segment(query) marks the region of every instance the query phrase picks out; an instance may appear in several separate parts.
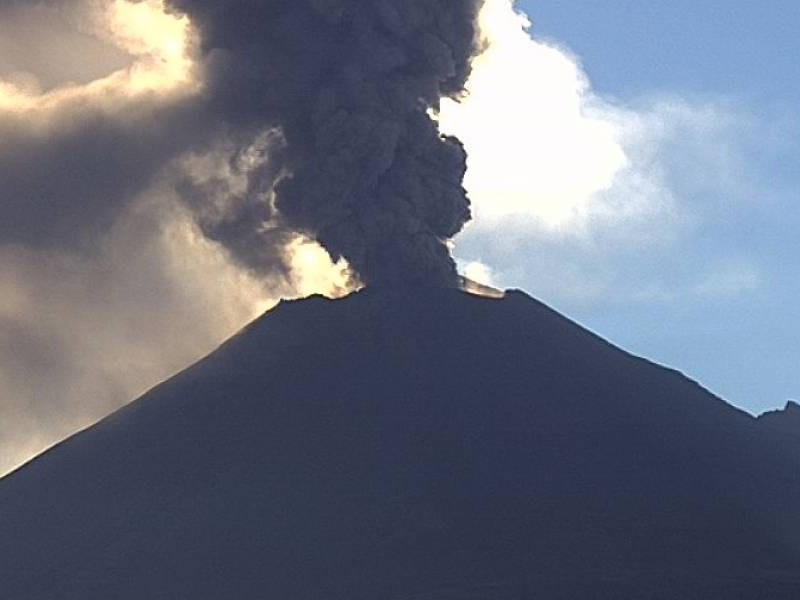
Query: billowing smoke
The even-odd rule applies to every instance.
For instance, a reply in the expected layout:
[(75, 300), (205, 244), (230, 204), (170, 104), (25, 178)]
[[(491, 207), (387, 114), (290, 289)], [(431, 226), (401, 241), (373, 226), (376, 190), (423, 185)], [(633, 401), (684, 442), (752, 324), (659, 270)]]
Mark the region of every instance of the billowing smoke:
[[(203, 230), (212, 238), (223, 243), (250, 267), (257, 267), (273, 238), (280, 242), (284, 228), (318, 240), (335, 260), (343, 256), (364, 282), (372, 284), (410, 282), (451, 283), (457, 274), (446, 244), (471, 216), (462, 181), (465, 171), (465, 153), (458, 139), (441, 135), (430, 112), (438, 110), (440, 99), (461, 94), (477, 44), (476, 20), (481, 0), (196, 0), (170, 0), (170, 7), (188, 15), (198, 31), (209, 107), (236, 134), (270, 131), (264, 152), (269, 158), (248, 172), (248, 185), (233, 215), (203, 221)], [(204, 215), (202, 189), (192, 188), (185, 195)], [(265, 228), (266, 223), (278, 223), (278, 228)]]
[(477, 49), (476, 18), (481, 0), (208, 0), (0, 0), (0, 415), (0, 473), (54, 441), (141, 393), (160, 379), (198, 358), (279, 297), (346, 293), (356, 284), (418, 283), (449, 284), (456, 274), (446, 244), (470, 216), (462, 183), (465, 159), (461, 143), (438, 132), (436, 114), (441, 97), (458, 99)]
[[(456, 272), (446, 244), (471, 216), (464, 188), (465, 153), (458, 139), (440, 134), (435, 118), (441, 98), (461, 95), (478, 43), (477, 16), (482, 0), (155, 0), (94, 2), (74, 0), (61, 4), (46, 0), (39, 5), (62, 17), (83, 18), (89, 7), (104, 6), (118, 28), (115, 41), (140, 58), (135, 68), (80, 89), (69, 87), (27, 102), (28, 90), (0, 89), (0, 185), (3, 195), (0, 241), (47, 247), (88, 247), (98, 240), (147, 187), (167, 171), (204, 234), (225, 247), (239, 264), (268, 277), (288, 271), (285, 248), (301, 235), (319, 241), (335, 262), (343, 256), (364, 284), (412, 282), (450, 283)], [(146, 42), (128, 40), (125, 24), (163, 1), (164, 8), (190, 25), (194, 38), (187, 64), (170, 45), (169, 36), (181, 32), (168, 30)], [(231, 174), (245, 183), (232, 190), (229, 178), (217, 178), (186, 169), (186, 156), (218, 155), (223, 149)], [(152, 83), (159, 79), (194, 82), (171, 90)], [(0, 0), (0, 10), (21, 10), (18, 3)], [(37, 88), (17, 73), (16, 80)], [(117, 85), (126, 76), (127, 89)]]

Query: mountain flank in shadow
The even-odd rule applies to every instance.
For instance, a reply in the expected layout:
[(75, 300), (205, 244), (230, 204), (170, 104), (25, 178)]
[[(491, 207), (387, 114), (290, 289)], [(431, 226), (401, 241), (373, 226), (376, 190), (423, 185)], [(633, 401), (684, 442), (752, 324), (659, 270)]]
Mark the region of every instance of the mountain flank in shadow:
[(800, 457), (800, 405), (795, 401), (789, 400), (783, 410), (768, 411), (758, 417), (759, 422), (766, 430), (773, 430), (767, 435), (770, 435), (786, 444), (790, 452), (795, 452)]
[(789, 400), (783, 410), (768, 411), (758, 417), (759, 421), (766, 427), (782, 430), (788, 433), (800, 437), (800, 403)]
[(724, 402), (681, 374), (627, 354), (517, 290), (492, 299), (445, 288), (368, 289), (338, 301), (317, 297), (281, 303), (203, 360), (96, 425), (62, 443), (0, 481), (0, 597), (18, 599), (263, 598), (357, 600), (695, 599), (800, 598), (800, 456), (765, 416), (758, 420)]

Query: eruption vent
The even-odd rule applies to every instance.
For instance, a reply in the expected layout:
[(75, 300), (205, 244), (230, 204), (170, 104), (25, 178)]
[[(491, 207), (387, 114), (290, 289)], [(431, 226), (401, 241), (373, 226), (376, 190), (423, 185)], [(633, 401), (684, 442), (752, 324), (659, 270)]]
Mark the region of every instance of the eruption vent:
[(456, 98), (462, 93), (478, 43), (477, 15), (483, 0), (169, 0), (169, 7), (189, 16), (199, 35), (198, 51), (205, 73), (206, 97), (214, 114), (222, 117), (228, 129), (243, 139), (254, 132), (277, 131), (279, 140), (267, 149), (268, 158), (248, 170), (248, 195), (233, 226), (228, 218), (222, 225), (205, 224), (206, 234), (226, 245), (243, 263), (256, 267), (248, 240), (264, 244), (264, 223), (276, 223), (278, 231), (295, 231), (318, 240), (335, 260), (343, 256), (365, 284), (417, 283), (455, 286), (458, 282), (454, 263), (446, 244), (470, 218), (469, 202), (462, 186), (466, 155), (458, 139), (440, 134), (435, 116), (442, 97)]

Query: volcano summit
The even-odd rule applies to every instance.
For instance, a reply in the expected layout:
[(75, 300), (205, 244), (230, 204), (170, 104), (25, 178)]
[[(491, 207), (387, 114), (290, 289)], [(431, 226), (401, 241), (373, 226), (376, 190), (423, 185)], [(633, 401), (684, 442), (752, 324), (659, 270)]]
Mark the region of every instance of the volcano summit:
[(175, 598), (396, 599), (458, 599), (797, 598), (800, 593), (800, 457), (762, 425), (678, 373), (623, 352), (517, 290), (493, 299), (444, 288), (408, 289), (368, 289), (335, 302), (319, 297), (281, 303), (207, 358), (91, 428), (63, 442), (0, 481), (0, 597), (12, 599)]

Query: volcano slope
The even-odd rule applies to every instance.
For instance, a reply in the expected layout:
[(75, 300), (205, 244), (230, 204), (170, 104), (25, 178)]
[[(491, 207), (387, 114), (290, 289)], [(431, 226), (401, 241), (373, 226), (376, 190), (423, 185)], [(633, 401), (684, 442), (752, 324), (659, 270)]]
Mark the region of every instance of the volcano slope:
[(758, 421), (764, 428), (772, 430), (771, 435), (774, 438), (783, 439), (784, 443), (789, 446), (789, 450), (800, 456), (800, 405), (795, 401), (788, 401), (784, 409), (771, 411), (766, 412), (758, 417)]
[(503, 299), (482, 298), (451, 289), (367, 290), (337, 301), (317, 297), (281, 303), (205, 359), (98, 424), (56, 446), (0, 482), (0, 597), (7, 599), (184, 599), (376, 600), (709, 598), (800, 598), (800, 485), (797, 456), (772, 439), (770, 430), (681, 375), (621, 351), (520, 292), (509, 291)]

